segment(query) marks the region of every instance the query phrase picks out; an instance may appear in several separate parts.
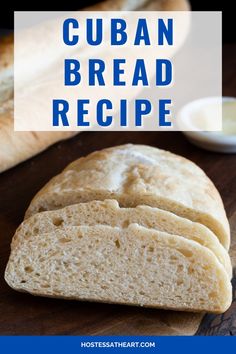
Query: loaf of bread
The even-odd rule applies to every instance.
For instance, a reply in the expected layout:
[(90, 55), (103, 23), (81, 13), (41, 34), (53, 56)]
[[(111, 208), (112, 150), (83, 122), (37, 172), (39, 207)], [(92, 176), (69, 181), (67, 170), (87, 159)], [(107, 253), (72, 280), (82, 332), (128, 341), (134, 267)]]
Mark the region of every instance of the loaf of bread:
[(38, 295), (53, 297), (146, 306), (151, 307), (192, 311), (224, 312), (229, 306), (231, 302), (231, 287), (229, 278), (224, 268), (212, 251), (196, 242), (185, 238), (132, 224), (125, 228), (102, 225), (90, 226), (66, 226), (47, 233), (39, 233), (31, 231), (22, 238), (20, 234), (20, 230), (16, 232), (12, 246), (12, 250), (5, 274), (5, 278), (8, 284), (15, 289)]
[(35, 155), (49, 147), (51, 145), (58, 141), (69, 138), (76, 134), (72, 132), (14, 132), (13, 105), (13, 100), (8, 101), (3, 103), (0, 107), (0, 172), (4, 171), (29, 158)]
[[(36, 196), (28, 209), (27, 216), (16, 232), (11, 245), (11, 253), (5, 274), (6, 281), (14, 289), (38, 295), (82, 300), (108, 302), (190, 311), (224, 312), (230, 305), (232, 295), (231, 282), (232, 268), (228, 253), (219, 240), (227, 247), (230, 241), (228, 225), (221, 199), (216, 189), (201, 169), (188, 160), (165, 151), (146, 146), (134, 145), (123, 145), (93, 153), (72, 163), (58, 176), (48, 183)], [(224, 231), (216, 234), (214, 230)]]
[(13, 43), (14, 45), (13, 34), (0, 39), (0, 173), (41, 152), (56, 142), (75, 136), (78, 132), (30, 132), (26, 131), (18, 132), (14, 131), (14, 112), (13, 89), (13, 71), (14, 73), (13, 64)]
[(217, 237), (207, 228), (203, 225), (178, 216), (170, 212), (144, 205), (140, 205), (133, 208), (120, 208), (117, 200), (111, 200), (99, 201), (95, 200), (90, 202), (71, 205), (67, 207), (53, 211), (38, 213), (27, 219), (23, 222), (18, 231), (20, 230), (18, 238), (26, 236), (31, 233), (43, 234), (56, 231), (58, 228), (70, 226), (95, 226), (98, 224), (124, 228), (131, 224), (136, 223), (144, 227), (153, 229), (175, 235), (181, 236), (194, 241), (208, 248), (214, 253), (225, 268), (230, 278), (232, 275), (232, 268), (230, 258), (226, 250), (220, 243)]
[[(3, 108), (2, 103), (13, 97), (14, 47), (13, 34), (0, 39), (0, 125), (0, 151), (1, 155), (0, 162), (0, 173), (12, 167), (44, 150), (56, 142), (74, 136), (77, 132), (37, 132), (33, 133), (23, 132), (14, 132), (13, 123), (13, 119), (12, 102), (7, 102)], [(156, 11), (189, 10), (189, 5), (187, 0), (119, 0), (114, 2), (113, 0), (106, 0), (85, 9), (92, 11), (114, 11), (123, 10), (121, 11), (131, 10)], [(28, 81), (38, 75), (44, 70), (49, 68), (44, 68), (39, 60), (34, 60), (39, 49), (43, 53), (45, 44), (37, 42), (30, 52), (23, 52), (23, 56), (22, 61), (23, 65), (22, 74), (24, 78), (28, 76)], [(50, 61), (53, 65), (53, 59), (56, 63), (60, 54), (58, 50), (51, 48), (51, 57), (54, 58)], [(33, 71), (31, 63), (34, 62)]]
[(229, 226), (221, 198), (214, 185), (201, 169), (189, 160), (166, 151), (146, 146), (130, 144), (107, 149), (93, 153), (84, 158), (79, 159), (70, 164), (62, 173), (52, 179), (33, 199), (26, 213), (26, 218), (40, 211), (58, 209), (68, 205), (95, 200), (116, 199), (122, 207), (132, 207), (143, 204), (173, 212), (177, 215), (202, 224), (209, 228), (218, 238), (224, 247), (228, 250), (230, 242)]

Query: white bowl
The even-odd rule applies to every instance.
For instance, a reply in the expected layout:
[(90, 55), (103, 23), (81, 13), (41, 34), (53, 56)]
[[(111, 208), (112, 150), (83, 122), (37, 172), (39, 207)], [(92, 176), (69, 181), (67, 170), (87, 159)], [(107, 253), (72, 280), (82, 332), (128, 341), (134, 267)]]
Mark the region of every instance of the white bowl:
[[(219, 100), (219, 98), (210, 97), (208, 98), (201, 99), (191, 102), (182, 108), (178, 114), (177, 119), (180, 126), (188, 127), (193, 131), (182, 131), (189, 141), (199, 147), (212, 151), (227, 153), (236, 153), (236, 135), (227, 135), (222, 133), (221, 131), (213, 132), (200, 131), (197, 127), (193, 126), (193, 122), (191, 121), (190, 114), (200, 107), (207, 104), (211, 103), (215, 100)], [(230, 97), (223, 97), (223, 101), (236, 101), (236, 98)]]

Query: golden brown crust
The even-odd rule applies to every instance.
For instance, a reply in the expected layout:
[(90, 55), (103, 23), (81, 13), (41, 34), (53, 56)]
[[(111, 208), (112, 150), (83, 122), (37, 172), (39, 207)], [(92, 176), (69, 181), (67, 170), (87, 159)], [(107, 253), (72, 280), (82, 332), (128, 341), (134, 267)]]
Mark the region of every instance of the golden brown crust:
[(161, 3), (162, 9), (160, 10), (165, 11), (189, 11), (190, 9), (190, 5), (188, 1), (186, 0), (162, 0), (162, 5)]
[(14, 43), (13, 34), (11, 34), (0, 39), (0, 104), (4, 102), (8, 99), (12, 97), (13, 97), (13, 57), (14, 51), (13, 47)]
[(0, 38), (0, 73), (7, 68), (13, 65), (14, 46), (14, 39), (13, 34), (11, 34)]

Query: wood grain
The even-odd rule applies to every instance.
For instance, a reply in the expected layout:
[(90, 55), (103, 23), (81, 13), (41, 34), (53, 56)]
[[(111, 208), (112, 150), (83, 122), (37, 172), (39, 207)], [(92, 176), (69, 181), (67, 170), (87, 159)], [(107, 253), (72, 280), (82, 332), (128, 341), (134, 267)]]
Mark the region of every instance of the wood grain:
[[(131, 132), (86, 132), (68, 141), (55, 145), (43, 153), (0, 175), (0, 334), (58, 334), (103, 335), (108, 334), (145, 335), (158, 335), (165, 334), (168, 327), (170, 334), (176, 335), (183, 334), (193, 334), (198, 329), (193, 327), (200, 321), (200, 315), (187, 313), (176, 313), (173, 323), (173, 313), (169, 311), (161, 311), (123, 306), (57, 300), (35, 297), (15, 292), (8, 287), (3, 278), (4, 271), (10, 250), (10, 242), (16, 228), (22, 220), (25, 211), (35, 193), (53, 176), (59, 172), (70, 162), (95, 150), (126, 143), (136, 143), (147, 144), (168, 150), (186, 157), (192, 160), (205, 170), (209, 177), (214, 181), (222, 196), (228, 216), (232, 223), (232, 227), (236, 227), (236, 163), (236, 156), (208, 152), (200, 149), (190, 144), (181, 133)], [(199, 335), (236, 335), (236, 325), (235, 296), (236, 276), (233, 280), (234, 290), (234, 301), (231, 307), (225, 314), (218, 316), (209, 315), (205, 316), (197, 333)], [(224, 48), (224, 94), (236, 96), (236, 45), (229, 45)], [(190, 331), (185, 323), (189, 324)]]

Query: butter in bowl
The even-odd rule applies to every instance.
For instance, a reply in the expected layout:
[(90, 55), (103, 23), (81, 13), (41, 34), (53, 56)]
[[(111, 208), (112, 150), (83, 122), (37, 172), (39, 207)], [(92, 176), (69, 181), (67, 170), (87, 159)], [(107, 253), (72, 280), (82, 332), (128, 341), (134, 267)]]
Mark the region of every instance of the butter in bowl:
[[(221, 98), (217, 97), (210, 97), (193, 101), (184, 106), (180, 111), (177, 118), (179, 126), (183, 133), (188, 139), (191, 142), (197, 146), (211, 151), (227, 153), (236, 153), (236, 98), (230, 97), (225, 97)], [(219, 108), (219, 103), (221, 107)]]

